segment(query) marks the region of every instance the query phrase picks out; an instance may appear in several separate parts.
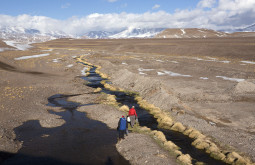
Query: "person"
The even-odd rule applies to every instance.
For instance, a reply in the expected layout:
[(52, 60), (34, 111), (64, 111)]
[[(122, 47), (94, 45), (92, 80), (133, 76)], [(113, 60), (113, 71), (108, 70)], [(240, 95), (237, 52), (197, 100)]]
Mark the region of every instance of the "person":
[(137, 118), (137, 114), (134, 106), (132, 106), (132, 107), (129, 111), (128, 115), (130, 118), (130, 124), (133, 129), (133, 127)]
[(117, 129), (119, 132), (119, 140), (124, 139), (125, 139), (124, 136), (125, 132), (126, 134), (127, 123), (126, 119), (123, 115), (119, 120)]

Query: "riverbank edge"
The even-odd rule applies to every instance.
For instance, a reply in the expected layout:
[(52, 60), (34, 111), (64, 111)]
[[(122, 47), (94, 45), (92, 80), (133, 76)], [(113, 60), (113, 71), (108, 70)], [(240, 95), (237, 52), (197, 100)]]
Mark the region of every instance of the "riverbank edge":
[[(156, 118), (160, 126), (158, 127), (171, 130), (179, 132), (187, 136), (194, 141), (193, 142), (192, 145), (199, 149), (204, 150), (213, 158), (219, 160), (228, 164), (237, 164), (235, 165), (244, 164), (253, 164), (249, 158), (242, 156), (238, 153), (234, 151), (229, 151), (223, 148), (221, 148), (210, 138), (204, 135), (199, 131), (193, 128), (186, 126), (179, 122), (174, 121), (170, 114), (166, 113), (159, 108), (149, 103), (137, 94), (136, 100), (140, 106), (146, 110)], [(185, 164), (191, 164), (192, 158), (187, 154), (182, 154), (176, 145), (172, 141), (167, 141), (164, 135), (161, 131), (152, 131), (146, 127), (139, 127), (138, 131), (151, 135), (156, 141), (160, 141), (163, 147), (175, 156), (180, 163)], [(80, 56), (76, 61), (82, 62), (88, 65), (92, 65), (97, 67), (97, 73), (105, 78), (111, 79), (107, 74), (101, 72), (100, 69), (103, 67), (96, 65), (94, 65), (86, 61), (85, 56)], [(139, 94), (137, 92), (127, 91), (123, 89), (116, 87), (106, 83), (103, 83), (104, 87), (112, 91), (122, 91)], [(117, 103), (112, 98), (108, 100), (113, 105)], [(124, 108), (119, 107), (121, 111)], [(101, 89), (96, 89), (99, 91)]]

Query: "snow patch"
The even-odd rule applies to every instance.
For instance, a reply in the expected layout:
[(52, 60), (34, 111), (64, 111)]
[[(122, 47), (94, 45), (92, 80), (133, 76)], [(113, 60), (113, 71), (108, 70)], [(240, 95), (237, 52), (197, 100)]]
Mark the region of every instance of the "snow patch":
[(55, 63), (60, 62), (58, 61), (62, 59), (60, 58), (55, 59), (51, 60)]
[(40, 50), (44, 52), (45, 51), (53, 51), (53, 49), (50, 49), (46, 50)]
[[(193, 77), (190, 75), (185, 75), (173, 72), (169, 71), (165, 71), (161, 72), (157, 72), (159, 76), (160, 75), (167, 75), (165, 74), (175, 77)], [(163, 72), (164, 72), (164, 73), (163, 74)]]
[(142, 75), (148, 75), (146, 73), (140, 72), (138, 73)]
[(204, 77), (200, 77), (200, 79), (204, 80), (208, 80), (210, 78)]
[(178, 64), (176, 63), (180, 63), (179, 62), (175, 61), (170, 61), (170, 62)]
[(182, 33), (181, 35), (187, 34), (186, 33), (184, 29), (179, 29), (183, 32)]
[(74, 64), (69, 64), (71, 65), (69, 65), (65, 66), (69, 68), (74, 66), (72, 65)]
[(45, 54), (36, 55), (28, 56), (21, 56), (23, 57), (13, 58), (16, 60), (22, 60), (26, 59), (35, 58), (42, 57), (50, 55), (49, 53)]
[(239, 82), (245, 81), (245, 79), (231, 78), (223, 76), (216, 76), (217, 78), (221, 78), (225, 80), (227, 80)]
[(86, 71), (88, 68), (89, 67), (84, 67), (82, 71), (81, 69), (81, 74), (85, 76), (86, 75)]
[(251, 64), (255, 64), (255, 62), (249, 61), (241, 61), (242, 63)]
[(14, 41), (3, 41), (8, 45), (14, 47), (19, 50), (23, 50), (23, 51), (28, 49), (32, 47), (32, 46), (28, 44), (32, 44), (30, 42), (28, 43), (21, 43)]
[(165, 61), (159, 60), (155, 60), (158, 62), (163, 62)]
[(127, 63), (123, 62), (121, 63), (124, 65), (129, 65)]
[(151, 71), (156, 69), (147, 69), (139, 68), (138, 70), (139, 72), (146, 71)]

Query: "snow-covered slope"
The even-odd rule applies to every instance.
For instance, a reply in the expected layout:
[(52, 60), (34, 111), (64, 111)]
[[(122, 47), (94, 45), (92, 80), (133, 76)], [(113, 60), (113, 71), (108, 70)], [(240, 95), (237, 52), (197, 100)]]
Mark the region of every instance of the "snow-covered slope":
[(109, 38), (151, 38), (153, 37), (164, 30), (163, 28), (145, 28), (143, 29), (139, 28), (135, 28), (131, 27), (123, 31), (113, 35), (109, 36)]
[(21, 27), (8, 27), (0, 26), (0, 38), (4, 40), (13, 40), (17, 42), (25, 42), (23, 41), (30, 42), (42, 42), (54, 39), (66, 37), (71, 37), (71, 36), (59, 31), (50, 31), (46, 33), (43, 33), (36, 29), (28, 29)]

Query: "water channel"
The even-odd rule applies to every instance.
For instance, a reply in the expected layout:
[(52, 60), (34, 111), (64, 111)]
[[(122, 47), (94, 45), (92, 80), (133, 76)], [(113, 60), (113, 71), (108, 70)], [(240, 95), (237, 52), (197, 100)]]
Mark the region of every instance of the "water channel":
[[(109, 80), (101, 78), (100, 75), (95, 72), (96, 68), (97, 67), (91, 66), (89, 67), (92, 67), (89, 72), (88, 76), (82, 78), (90, 83), (86, 85), (94, 88), (98, 88), (98, 87), (102, 88), (102, 92), (113, 95), (117, 96), (116, 97), (117, 102), (121, 104), (122, 105), (126, 105), (130, 107), (134, 105), (138, 115), (139, 125), (141, 126), (145, 126), (152, 129), (153, 130), (158, 130), (163, 132), (166, 137), (166, 139), (171, 141), (181, 148), (182, 153), (185, 154), (189, 154), (192, 158), (192, 163), (194, 164), (197, 162), (202, 162), (209, 165), (223, 165), (227, 164), (223, 162), (218, 160), (214, 159), (207, 154), (204, 150), (199, 150), (190, 144), (194, 141), (187, 136), (175, 131), (163, 129), (158, 128), (157, 126), (158, 124), (156, 118), (155, 118), (145, 110), (139, 106), (139, 105), (132, 95), (117, 91), (111, 91), (105, 88), (104, 87), (100, 82), (104, 79), (107, 83), (111, 83)], [(88, 64), (82, 63), (86, 66)]]

